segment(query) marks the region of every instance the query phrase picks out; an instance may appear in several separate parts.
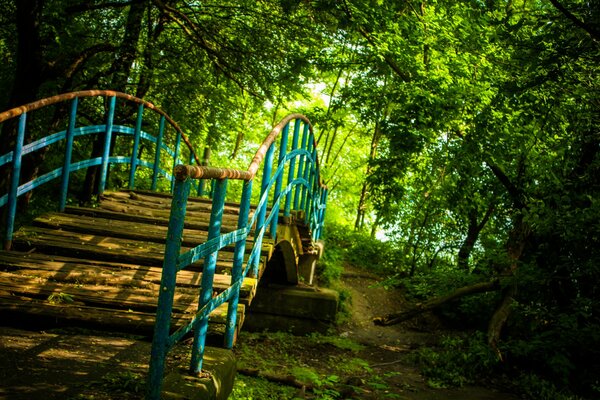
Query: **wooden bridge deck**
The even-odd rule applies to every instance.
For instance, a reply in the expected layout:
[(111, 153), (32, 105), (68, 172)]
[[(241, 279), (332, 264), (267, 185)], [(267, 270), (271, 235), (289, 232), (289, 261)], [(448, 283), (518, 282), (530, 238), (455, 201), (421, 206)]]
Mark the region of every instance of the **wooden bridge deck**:
[[(41, 327), (69, 325), (148, 335), (152, 333), (160, 284), (163, 255), (171, 200), (169, 195), (150, 192), (124, 191), (105, 193), (96, 208), (68, 207), (64, 213), (47, 213), (35, 219), (32, 225), (23, 227), (15, 233), (12, 252), (0, 251), (0, 318), (5, 321)], [(189, 320), (196, 310), (201, 279), (202, 259), (188, 269), (179, 272), (172, 324), (173, 330)], [(182, 251), (202, 243), (206, 238), (211, 205), (209, 200), (190, 198), (187, 209)], [(214, 292), (221, 292), (229, 286), (233, 246), (220, 251), (214, 283)], [(245, 306), (250, 304), (256, 291), (257, 279), (246, 278), (241, 289), (238, 311), (238, 330), (243, 322)], [(211, 314), (209, 340), (217, 345), (223, 333), (227, 308), (225, 303)], [(237, 225), (237, 206), (227, 205), (224, 212), (222, 232), (235, 230)], [(272, 244), (266, 241), (262, 249), (260, 272), (272, 253)]]

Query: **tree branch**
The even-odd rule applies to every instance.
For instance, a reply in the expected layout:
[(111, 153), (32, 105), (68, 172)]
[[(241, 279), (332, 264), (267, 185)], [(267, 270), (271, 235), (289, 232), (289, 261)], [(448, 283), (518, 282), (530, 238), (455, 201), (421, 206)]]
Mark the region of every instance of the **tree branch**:
[(487, 282), (481, 282), (460, 288), (447, 295), (433, 298), (422, 303), (418, 303), (408, 310), (398, 313), (389, 314), (382, 317), (375, 317), (373, 321), (375, 325), (387, 326), (396, 324), (412, 318), (424, 312), (432, 310), (441, 306), (448, 302), (462, 297), (467, 295), (499, 290), (500, 288), (500, 279), (495, 279)]
[(567, 9), (557, 0), (549, 0), (552, 5), (577, 26), (585, 31), (596, 41), (600, 40), (600, 32), (584, 22), (579, 19)]

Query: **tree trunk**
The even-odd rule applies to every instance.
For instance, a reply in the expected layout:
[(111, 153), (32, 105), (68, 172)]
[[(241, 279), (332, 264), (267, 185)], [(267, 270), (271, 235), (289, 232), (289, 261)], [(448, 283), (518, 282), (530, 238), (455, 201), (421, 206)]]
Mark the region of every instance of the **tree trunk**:
[[(134, 62), (137, 57), (137, 46), (140, 38), (143, 18), (145, 11), (145, 4), (141, 2), (133, 2), (130, 7), (123, 37), (114, 61), (109, 71), (112, 76), (112, 89), (123, 92), (127, 92), (128, 82)], [(98, 175), (100, 171), (100, 166), (95, 166), (87, 168), (85, 181), (80, 196), (80, 202), (87, 202), (91, 200), (92, 196), (98, 192), (97, 183), (99, 179)], [(92, 148), (91, 158), (101, 157), (104, 140), (104, 135), (97, 135)], [(112, 154), (116, 141), (117, 135), (113, 135), (111, 139), (110, 150), (110, 154)]]
[[(355, 223), (355, 230), (361, 230), (363, 227), (361, 221), (364, 221), (364, 218), (366, 210), (366, 203), (368, 195), (368, 189), (369, 183), (366, 178), (371, 174), (371, 163), (377, 155), (377, 152), (381, 135), (381, 121), (376, 121), (373, 133), (370, 150), (367, 167), (365, 174), (365, 178), (363, 181), (361, 192), (357, 209), (357, 217)], [(383, 117), (387, 118), (388, 111), (386, 106), (386, 110)]]
[(372, 321), (377, 325), (385, 326), (397, 324), (412, 318), (427, 311), (435, 309), (449, 302), (471, 294), (482, 293), (499, 290), (500, 288), (500, 282), (497, 278), (491, 281), (478, 283), (460, 288), (447, 295), (433, 298), (422, 303), (418, 303), (411, 308), (405, 311), (391, 314), (381, 317), (375, 317)]
[[(43, 65), (42, 49), (40, 33), (41, 15), (44, 4), (44, 0), (24, 0), (16, 2), (17, 54), (16, 70), (13, 84), (6, 109), (23, 105), (36, 100), (41, 85), (44, 79), (45, 71)], [(13, 150), (17, 133), (17, 119), (13, 119), (3, 124), (0, 141), (0, 156)], [(22, 163), (21, 181), (28, 181), (29, 176), (35, 168), (38, 161), (33, 155), (25, 157)], [(0, 185), (6, 188), (10, 180), (10, 164), (0, 170)], [(27, 142), (31, 140), (30, 136), (26, 138)]]
[(468, 270), (469, 266), (469, 261), (470, 255), (478, 239), (480, 233), (493, 213), (494, 205), (490, 204), (482, 221), (478, 224), (477, 217), (477, 212), (476, 208), (472, 208), (469, 213), (469, 224), (467, 232), (467, 235), (460, 248), (457, 256), (458, 260), (457, 264), (460, 269)]

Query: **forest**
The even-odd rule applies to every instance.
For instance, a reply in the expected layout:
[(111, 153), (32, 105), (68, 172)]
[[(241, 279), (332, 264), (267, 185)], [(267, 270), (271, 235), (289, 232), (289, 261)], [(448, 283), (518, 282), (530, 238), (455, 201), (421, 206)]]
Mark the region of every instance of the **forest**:
[[(245, 167), (265, 132), (290, 111), (308, 115), (318, 135), (318, 153), (324, 181), (329, 188), (325, 237), (359, 249), (352, 256), (369, 259), (390, 286), (401, 287), (421, 309), (434, 306), (451, 326), (475, 332), (492, 356), (476, 370), (489, 376), (523, 374), (536, 377), (552, 399), (563, 393), (592, 399), (600, 396), (600, 2), (584, 0), (218, 0), (195, 1), (187, 0), (5, 0), (0, 18), (0, 105), (1, 111), (56, 94), (85, 89), (113, 89), (151, 101), (176, 120), (208, 165)], [(13, 129), (1, 130), (0, 155), (9, 152), (15, 141)], [(393, 324), (411, 316), (390, 308), (389, 315), (377, 316), (380, 324)], [(43, 153), (23, 167), (31, 177), (36, 174)], [(480, 343), (462, 351), (481, 351)]]

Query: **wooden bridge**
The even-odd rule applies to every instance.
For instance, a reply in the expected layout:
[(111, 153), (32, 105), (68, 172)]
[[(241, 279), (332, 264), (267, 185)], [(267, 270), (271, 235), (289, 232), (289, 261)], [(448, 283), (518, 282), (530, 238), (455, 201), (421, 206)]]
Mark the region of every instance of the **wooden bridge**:
[[(298, 283), (301, 258), (311, 255), (322, 228), (327, 191), (320, 183), (313, 131), (307, 118), (298, 114), (289, 115), (268, 134), (247, 170), (199, 166), (191, 142), (166, 114), (149, 103), (122, 93), (106, 91), (86, 91), (57, 96), (2, 113), (3, 135), (14, 138), (14, 150), (0, 157), (0, 163), (8, 188), (0, 200), (4, 209), (3, 234), (5, 251), (0, 251), (0, 314), (5, 322), (47, 325), (62, 323), (152, 336), (153, 343), (148, 380), (147, 399), (160, 399), (165, 357), (173, 345), (189, 334), (194, 336), (190, 372), (200, 373), (206, 343), (231, 348), (245, 318), (245, 307), (251, 303), (269, 260), (276, 251), (280, 254), (280, 271), (270, 271), (271, 279), (290, 284)], [(47, 211), (15, 230), (18, 200), (36, 188), (59, 211)], [(87, 206), (68, 206), (70, 186), (83, 184), (82, 172), (96, 168), (97, 202)], [(22, 164), (39, 151), (46, 160), (60, 160), (57, 165), (44, 168), (39, 176), (21, 176)], [(65, 130), (46, 136), (41, 121), (51, 114), (53, 126), (65, 125)], [(105, 190), (121, 174), (129, 176), (127, 190)], [(261, 186), (253, 192), (252, 183), (259, 175)], [(89, 121), (94, 113), (102, 118), (100, 123)], [(61, 118), (61, 110), (69, 109), (68, 118)], [(159, 187), (170, 189), (171, 193), (158, 192)], [(181, 159), (195, 161), (197, 165), (188, 165)], [(189, 196), (193, 189), (200, 196)], [(43, 185), (53, 181), (61, 185)], [(32, 113), (32, 124), (26, 123)]]

